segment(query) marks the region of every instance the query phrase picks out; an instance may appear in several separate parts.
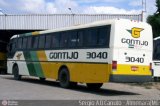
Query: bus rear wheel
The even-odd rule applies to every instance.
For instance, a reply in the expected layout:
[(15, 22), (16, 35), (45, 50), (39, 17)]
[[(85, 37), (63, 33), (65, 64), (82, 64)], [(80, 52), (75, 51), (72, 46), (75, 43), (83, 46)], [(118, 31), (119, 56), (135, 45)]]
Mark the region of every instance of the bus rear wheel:
[(87, 86), (89, 89), (96, 90), (100, 89), (102, 87), (103, 83), (87, 83)]
[(13, 68), (13, 73), (15, 81), (16, 80), (20, 80), (21, 79), (21, 75), (19, 75), (19, 69), (17, 65), (16, 64)]
[(59, 79), (60, 83), (59, 81), (61, 87), (66, 88), (72, 87), (71, 86), (71, 85), (69, 73), (67, 69), (68, 68), (62, 68), (59, 73)]

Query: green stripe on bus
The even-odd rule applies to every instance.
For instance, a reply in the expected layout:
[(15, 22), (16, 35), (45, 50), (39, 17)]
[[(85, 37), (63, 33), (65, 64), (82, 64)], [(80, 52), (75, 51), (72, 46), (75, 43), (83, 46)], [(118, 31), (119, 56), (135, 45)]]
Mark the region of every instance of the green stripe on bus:
[(25, 33), (24, 36), (28, 36), (32, 35), (32, 33)]
[(36, 71), (36, 73), (38, 77), (42, 77), (43, 79), (44, 75), (44, 72), (43, 74), (42, 68), (39, 61), (37, 54), (35, 51), (34, 51), (30, 52), (30, 53), (32, 60), (32, 61), (36, 61), (38, 62), (34, 62), (34, 67)]
[[(27, 62), (26, 65), (27, 63), (27, 67), (30, 75), (33, 76), (37, 76), (36, 73), (34, 66), (32, 62)], [(24, 52), (23, 51), (24, 55), (26, 61), (31, 61), (31, 57), (29, 52)]]
[(31, 36), (33, 34), (31, 33), (25, 33), (23, 34), (19, 34), (20, 37), (25, 36)]

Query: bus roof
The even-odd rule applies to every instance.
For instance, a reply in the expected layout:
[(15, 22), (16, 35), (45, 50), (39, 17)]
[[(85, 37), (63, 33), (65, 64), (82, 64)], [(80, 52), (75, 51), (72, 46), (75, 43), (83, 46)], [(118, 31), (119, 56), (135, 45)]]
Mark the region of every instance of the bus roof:
[(113, 24), (117, 21), (123, 21), (127, 22), (125, 21), (132, 22), (136, 22), (141, 23), (143, 22), (136, 21), (125, 19), (112, 19), (110, 20), (103, 20), (90, 23), (86, 24), (75, 25), (73, 26), (61, 28), (54, 29), (41, 31), (36, 31), (34, 32), (21, 34), (12, 36), (11, 39), (22, 36), (26, 36), (27, 34), (27, 36), (31, 35), (44, 34), (48, 33), (57, 32), (71, 30), (84, 28), (91, 27), (99, 26)]

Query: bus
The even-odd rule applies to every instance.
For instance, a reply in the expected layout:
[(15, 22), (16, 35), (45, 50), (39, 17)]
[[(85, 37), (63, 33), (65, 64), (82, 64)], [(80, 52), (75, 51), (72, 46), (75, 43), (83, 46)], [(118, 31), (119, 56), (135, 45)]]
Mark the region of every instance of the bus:
[(68, 88), (77, 85), (77, 83), (86, 83), (87, 87), (97, 89), (101, 87), (105, 82), (146, 82), (151, 81), (152, 77), (151, 67), (152, 63), (152, 55), (153, 43), (151, 26), (147, 23), (139, 22), (123, 19), (116, 19), (112, 20), (107, 20), (95, 22), (87, 24), (81, 25), (58, 29), (48, 30), (35, 32), (16, 35), (13, 36), (10, 41), (9, 46), (7, 66), (8, 68), (8, 73), (14, 74), (14, 79), (19, 80), (23, 75), (34, 76), (38, 77), (42, 80), (49, 78), (59, 81), (61, 87)]
[(153, 77), (154, 81), (156, 81), (160, 80), (160, 37), (155, 37), (157, 38), (154, 38), (153, 43), (154, 47), (153, 45)]
[(0, 40), (0, 74), (6, 74), (7, 72), (7, 58), (6, 53), (7, 55), (6, 51), (7, 49), (6, 46), (7, 48), (7, 43), (3, 41)]

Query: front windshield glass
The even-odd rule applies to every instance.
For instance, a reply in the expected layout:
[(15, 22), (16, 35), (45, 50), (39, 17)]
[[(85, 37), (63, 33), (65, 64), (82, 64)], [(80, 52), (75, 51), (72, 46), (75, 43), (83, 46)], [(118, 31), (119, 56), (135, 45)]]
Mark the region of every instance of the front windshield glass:
[(160, 39), (157, 40), (155, 40), (154, 43), (153, 58), (155, 60), (160, 60)]

